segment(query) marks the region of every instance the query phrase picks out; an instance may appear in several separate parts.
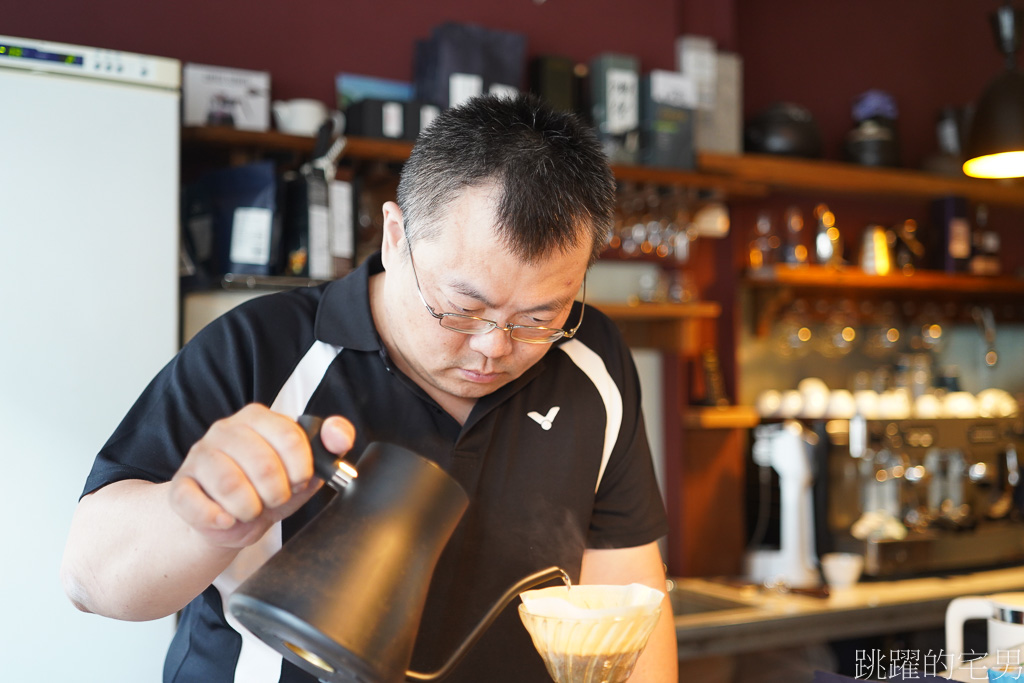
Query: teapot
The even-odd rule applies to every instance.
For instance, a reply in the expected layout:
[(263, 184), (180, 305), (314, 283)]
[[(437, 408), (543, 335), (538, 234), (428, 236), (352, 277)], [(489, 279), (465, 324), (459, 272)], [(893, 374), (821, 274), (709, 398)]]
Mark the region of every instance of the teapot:
[(276, 126), (282, 133), (305, 136), (312, 136), (316, 134), (323, 123), (330, 117), (336, 133), (340, 132), (344, 125), (344, 116), (340, 111), (329, 112), (327, 107), (322, 101), (306, 98), (274, 101), (272, 107)]
[(319, 436), (321, 419), (305, 415), (297, 419), (311, 441), (316, 474), (338, 492), (325, 508), (236, 590), (228, 599), (228, 610), (245, 627), (295, 665), (319, 679), (333, 683), (397, 683), (404, 680), (431, 681), (447, 675), (505, 607), (522, 592), (553, 579), (570, 580), (563, 570), (554, 566), (531, 574), (507, 589), (439, 670), (427, 674), (408, 670), (432, 575), (445, 545), (468, 506), (469, 498), (460, 485), (435, 463), (398, 445), (377, 442), (369, 444), (355, 467), (325, 450)]
[(1024, 593), (1003, 593), (987, 596), (975, 596), (954, 598), (947, 608), (945, 617), (946, 651), (951, 657), (957, 657), (956, 664), (963, 658), (964, 623), (971, 619), (987, 619), (987, 650), (989, 654), (1015, 649), (1024, 644)]

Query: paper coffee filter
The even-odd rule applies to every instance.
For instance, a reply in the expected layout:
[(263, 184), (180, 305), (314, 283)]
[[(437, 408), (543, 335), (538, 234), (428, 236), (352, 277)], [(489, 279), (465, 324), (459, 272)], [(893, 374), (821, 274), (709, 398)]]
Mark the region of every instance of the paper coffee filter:
[(635, 583), (627, 585), (577, 585), (570, 589), (564, 586), (558, 586), (522, 592), (520, 596), (527, 612), (535, 616), (565, 619), (598, 619), (612, 617), (626, 617), (653, 610), (659, 607), (664, 596), (662, 592), (644, 585)]
[(628, 679), (650, 634), (660, 617), (663, 592), (638, 584), (625, 586), (575, 586), (570, 589), (557, 587), (524, 592), (519, 610), (521, 619), (555, 683), (623, 683)]

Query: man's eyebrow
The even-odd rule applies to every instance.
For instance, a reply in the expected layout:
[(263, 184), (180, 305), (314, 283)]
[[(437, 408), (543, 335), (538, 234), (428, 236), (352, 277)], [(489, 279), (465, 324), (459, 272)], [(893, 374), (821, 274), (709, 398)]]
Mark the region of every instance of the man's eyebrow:
[[(448, 285), (459, 294), (478, 301), (487, 308), (496, 308), (497, 306), (475, 287), (469, 283), (459, 280), (448, 282)], [(575, 293), (574, 295), (558, 298), (526, 309), (520, 312), (553, 311), (559, 311), (570, 305), (575, 298)]]

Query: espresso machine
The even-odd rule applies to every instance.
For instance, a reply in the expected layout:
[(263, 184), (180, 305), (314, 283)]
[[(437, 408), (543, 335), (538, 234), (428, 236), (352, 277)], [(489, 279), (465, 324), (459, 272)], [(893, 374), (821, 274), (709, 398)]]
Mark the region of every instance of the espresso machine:
[(1024, 486), (1018, 454), (1024, 444), (1024, 422), (1023, 418), (859, 419), (822, 421), (815, 429), (822, 437), (815, 449), (814, 515), (818, 553), (834, 551), (854, 552), (865, 556), (864, 573), (874, 578), (971, 569), (1024, 561)]

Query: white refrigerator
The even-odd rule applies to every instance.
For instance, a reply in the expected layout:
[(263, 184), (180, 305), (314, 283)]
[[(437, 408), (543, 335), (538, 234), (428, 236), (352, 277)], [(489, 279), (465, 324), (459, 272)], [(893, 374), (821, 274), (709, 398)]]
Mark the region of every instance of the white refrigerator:
[(175, 352), (178, 338), (178, 190), (180, 63), (175, 60), (0, 35), (0, 491), (0, 679), (14, 681), (36, 680), (116, 683), (160, 680), (163, 658), (173, 630), (172, 618), (146, 623), (125, 623), (76, 612), (62, 593), (58, 571), (69, 522), (94, 456), (142, 389)]

